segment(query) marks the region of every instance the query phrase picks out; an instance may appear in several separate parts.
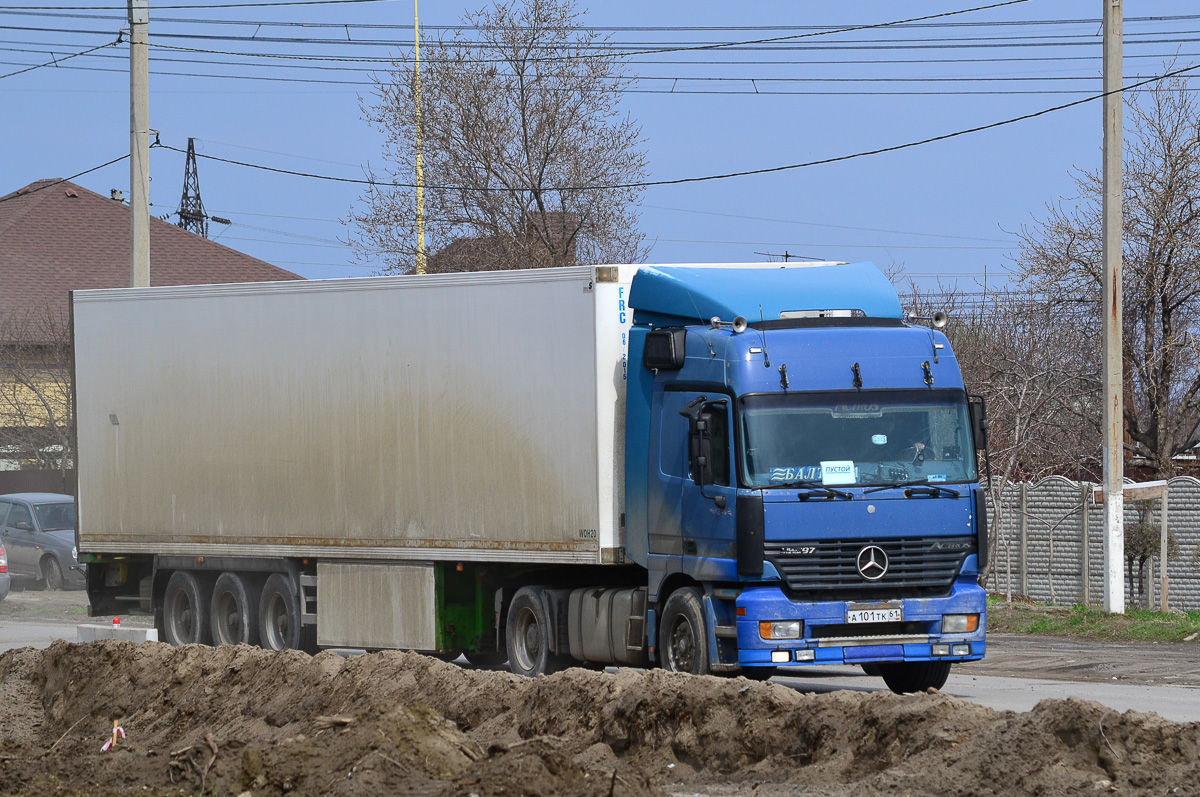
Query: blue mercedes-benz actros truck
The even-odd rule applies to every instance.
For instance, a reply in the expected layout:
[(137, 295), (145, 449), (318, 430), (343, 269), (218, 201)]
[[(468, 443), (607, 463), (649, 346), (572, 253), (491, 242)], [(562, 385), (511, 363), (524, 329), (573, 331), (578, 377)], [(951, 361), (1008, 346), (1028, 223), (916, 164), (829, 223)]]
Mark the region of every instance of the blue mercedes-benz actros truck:
[(92, 615), (150, 611), (165, 642), (255, 643), (270, 648), (411, 649), (536, 676), (574, 665), (660, 666), (673, 671), (769, 677), (778, 667), (859, 664), (901, 693), (943, 686), (953, 663), (985, 655), (985, 594), (978, 581), (987, 556), (985, 505), (977, 465), (987, 440), (983, 404), (968, 393), (945, 335), (906, 317), (888, 280), (872, 264), (783, 264), (612, 266), (350, 280), (86, 291), (73, 294), (80, 561), (86, 563)]

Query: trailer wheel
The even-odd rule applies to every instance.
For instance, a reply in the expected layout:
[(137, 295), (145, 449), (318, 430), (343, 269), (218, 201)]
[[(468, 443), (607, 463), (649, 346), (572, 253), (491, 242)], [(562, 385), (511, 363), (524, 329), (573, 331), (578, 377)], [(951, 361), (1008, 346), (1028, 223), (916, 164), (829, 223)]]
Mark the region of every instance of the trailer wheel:
[(163, 627), (165, 640), (173, 645), (198, 644), (207, 644), (209, 640), (209, 602), (203, 582), (194, 573), (181, 570), (172, 573), (166, 587), (163, 604)]
[(284, 573), (273, 573), (267, 579), (262, 590), (259, 608), (259, 627), (262, 646), (270, 650), (301, 649), (301, 622), (299, 600), (290, 580)]
[(258, 643), (259, 632), (258, 591), (255, 585), (248, 584), (246, 578), (238, 573), (224, 572), (218, 578), (214, 586), (211, 607), (211, 631), (214, 644), (243, 644), (254, 645)]
[(924, 691), (930, 688), (941, 689), (947, 681), (951, 666), (950, 662), (929, 661), (931, 662), (896, 662), (879, 664), (880, 673), (887, 686), (895, 693), (902, 694)]
[(711, 673), (711, 661), (701, 593), (696, 587), (685, 587), (671, 594), (664, 606), (659, 624), (658, 654), (662, 668), (674, 672), (684, 672), (698, 675)]
[(543, 589), (536, 587), (524, 587), (515, 594), (509, 607), (506, 628), (507, 651), (510, 668), (513, 673), (530, 677), (550, 674), (564, 668), (565, 659), (551, 652), (550, 644), (553, 627), (547, 615), (543, 601)]

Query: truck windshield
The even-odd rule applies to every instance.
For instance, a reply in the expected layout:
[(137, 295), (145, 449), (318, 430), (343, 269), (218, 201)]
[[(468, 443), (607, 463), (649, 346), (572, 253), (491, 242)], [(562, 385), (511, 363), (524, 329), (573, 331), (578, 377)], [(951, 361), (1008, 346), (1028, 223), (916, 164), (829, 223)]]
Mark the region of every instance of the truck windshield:
[(958, 391), (896, 390), (865, 393), (823, 392), (746, 396), (741, 399), (743, 479), (748, 486), (765, 487), (803, 481), (821, 485), (880, 486), (912, 482), (961, 483), (976, 480), (976, 459), (972, 441), (965, 393)]

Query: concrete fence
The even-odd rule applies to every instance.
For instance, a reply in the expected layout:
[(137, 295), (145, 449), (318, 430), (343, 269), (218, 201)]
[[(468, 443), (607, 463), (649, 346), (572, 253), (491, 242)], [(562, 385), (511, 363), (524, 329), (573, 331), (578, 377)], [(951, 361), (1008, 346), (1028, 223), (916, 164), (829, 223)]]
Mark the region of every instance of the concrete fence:
[[(1002, 519), (992, 556), (993, 566), (988, 588), (993, 592), (1025, 595), (1035, 600), (1063, 604), (1103, 605), (1104, 576), (1104, 506), (1091, 503), (1092, 484), (1054, 476), (1033, 484), (1015, 483), (1007, 486), (1002, 498)], [(1167, 564), (1169, 606), (1174, 609), (1200, 609), (1200, 480), (1180, 476), (1168, 482), (1168, 527), (1177, 544)], [(1146, 601), (1137, 596), (1137, 563), (1131, 584), (1123, 551), (1120, 560), (1126, 576), (1126, 601), (1129, 606), (1144, 605), (1157, 608), (1160, 602), (1159, 574), (1162, 565), (1155, 554), (1146, 570)], [(1125, 524), (1129, 526), (1143, 520), (1157, 526), (1161, 519), (1161, 501), (1125, 501)]]

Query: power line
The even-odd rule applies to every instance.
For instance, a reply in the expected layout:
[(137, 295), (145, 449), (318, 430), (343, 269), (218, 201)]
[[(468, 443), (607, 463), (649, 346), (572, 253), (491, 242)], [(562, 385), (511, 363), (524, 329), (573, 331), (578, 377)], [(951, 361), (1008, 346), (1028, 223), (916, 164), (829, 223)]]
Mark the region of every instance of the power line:
[(56, 58), (49, 62), (32, 66), (2, 75), (0, 75), (0, 79), (8, 78), (35, 70), (43, 67), (54, 66), (64, 61), (77, 57), (86, 55), (100, 49), (108, 47), (115, 46), (121, 42), (120, 36), (116, 41), (99, 45), (83, 51), (67, 55), (61, 58)]
[(0, 198), (0, 202), (4, 202), (25, 197), (60, 184), (71, 181), (77, 178), (101, 169), (127, 159), (130, 155), (126, 154), (96, 166), (67, 177), (51, 182), (28, 191), (16, 193)]

